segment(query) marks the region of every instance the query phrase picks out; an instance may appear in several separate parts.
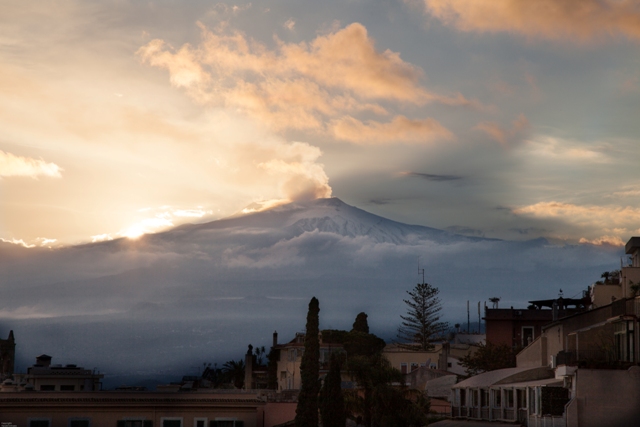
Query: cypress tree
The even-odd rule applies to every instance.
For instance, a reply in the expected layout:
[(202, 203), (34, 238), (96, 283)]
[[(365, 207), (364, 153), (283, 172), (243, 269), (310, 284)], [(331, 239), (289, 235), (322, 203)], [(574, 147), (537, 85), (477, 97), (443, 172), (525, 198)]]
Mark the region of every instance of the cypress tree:
[(325, 378), (323, 386), (320, 393), (320, 410), (323, 427), (345, 427), (346, 421), (346, 413), (343, 393), (341, 387), (341, 362), (339, 357), (336, 353), (332, 353), (331, 355), (329, 372)]
[(304, 352), (302, 356), (300, 369), (301, 373), (301, 387), (296, 410), (295, 427), (318, 427), (318, 404), (319, 382), (319, 303), (315, 296), (310, 301), (308, 310), (304, 343)]

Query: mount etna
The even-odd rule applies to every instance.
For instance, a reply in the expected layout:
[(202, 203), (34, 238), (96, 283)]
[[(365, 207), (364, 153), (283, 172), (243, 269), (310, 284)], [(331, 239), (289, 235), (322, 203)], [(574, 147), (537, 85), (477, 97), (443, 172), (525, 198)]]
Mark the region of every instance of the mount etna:
[(425, 268), (425, 280), (440, 289), (444, 320), (454, 321), (466, 318), (466, 304), (501, 297), (501, 306), (527, 307), (527, 300), (555, 297), (561, 287), (567, 297), (581, 292), (605, 270), (616, 269), (623, 249), (609, 246), (550, 244), (547, 240), (507, 241), (464, 236), (428, 227), (409, 225), (385, 219), (332, 198), (293, 203), (258, 212), (250, 212), (207, 223), (183, 225), (161, 233), (61, 248), (28, 248), (0, 242), (0, 334), (5, 335), (13, 328), (16, 338), (17, 370), (22, 371), (42, 352), (54, 356), (54, 363), (74, 363), (106, 372), (105, 384), (134, 383), (144, 378), (168, 378), (197, 373), (203, 364), (241, 358), (248, 344), (269, 346), (275, 329), (283, 341), (304, 328), (305, 309), (312, 295), (320, 300), (321, 328), (349, 328), (357, 312), (366, 311), (373, 332), (387, 339), (393, 337), (404, 309), (405, 292), (423, 279), (417, 268)]

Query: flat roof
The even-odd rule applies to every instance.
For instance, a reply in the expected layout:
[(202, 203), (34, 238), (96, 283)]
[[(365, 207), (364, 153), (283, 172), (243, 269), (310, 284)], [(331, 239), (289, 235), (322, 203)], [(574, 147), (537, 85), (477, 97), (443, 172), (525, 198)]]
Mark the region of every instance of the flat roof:
[(625, 253), (628, 254), (632, 254), (636, 250), (640, 249), (640, 237), (631, 237), (629, 241), (626, 243), (625, 248)]

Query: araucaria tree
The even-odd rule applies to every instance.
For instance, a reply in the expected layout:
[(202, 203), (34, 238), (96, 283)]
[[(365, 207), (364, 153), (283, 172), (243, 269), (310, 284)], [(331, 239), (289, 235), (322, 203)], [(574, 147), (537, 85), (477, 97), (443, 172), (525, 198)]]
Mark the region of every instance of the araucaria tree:
[(439, 289), (427, 283), (417, 284), (413, 291), (406, 291), (410, 298), (403, 300), (408, 307), (406, 316), (401, 315), (402, 321), (401, 325), (398, 329), (399, 346), (406, 349), (415, 350), (429, 350), (433, 348), (432, 342), (445, 332), (448, 326), (446, 322), (440, 322), (441, 303), (438, 297)]
[(308, 310), (304, 343), (304, 351), (302, 358), (300, 367), (301, 375), (301, 387), (296, 410), (295, 427), (318, 427), (318, 407), (319, 379), (319, 303), (315, 296), (310, 301)]

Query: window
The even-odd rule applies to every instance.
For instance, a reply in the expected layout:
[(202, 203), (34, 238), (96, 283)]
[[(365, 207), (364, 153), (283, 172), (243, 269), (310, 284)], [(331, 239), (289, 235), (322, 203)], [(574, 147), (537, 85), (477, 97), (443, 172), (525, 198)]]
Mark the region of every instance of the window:
[(634, 351), (634, 336), (633, 321), (628, 322), (620, 322), (615, 324), (615, 329), (614, 333), (616, 350), (618, 360), (621, 361), (633, 362), (635, 358)]
[(68, 427), (90, 427), (90, 419), (86, 418), (71, 418), (73, 419), (69, 419)]
[(525, 347), (532, 343), (535, 337), (534, 328), (535, 327), (522, 327), (522, 346)]
[(153, 421), (151, 420), (135, 419), (129, 419), (125, 420), (119, 420), (117, 423), (117, 427), (153, 427)]
[(287, 378), (287, 372), (285, 371), (281, 371), (280, 375), (280, 379), (282, 379), (283, 380)]
[(73, 391), (75, 390), (75, 386), (73, 385), (61, 385), (60, 387), (60, 391)]
[(485, 389), (482, 389), (481, 392), (481, 406), (484, 407), (488, 407), (489, 405), (489, 391)]
[(194, 421), (194, 427), (207, 427), (207, 418), (195, 418)]
[(40, 388), (41, 391), (55, 391), (55, 385), (41, 385)]
[(403, 374), (407, 374), (407, 363), (401, 363), (401, 373)]
[(288, 360), (292, 362), (297, 360), (298, 353), (297, 355), (297, 349), (290, 349), (289, 352), (289, 356)]
[(478, 390), (477, 389), (473, 389), (470, 394), (469, 397), (470, 402), (470, 406), (474, 407), (478, 406), (479, 400)]
[(161, 418), (161, 423), (162, 427), (182, 427), (182, 418), (175, 417), (173, 418)]
[(417, 369), (418, 369), (419, 366), (418, 363), (411, 363), (411, 372), (412, 372)]
[(505, 394), (505, 407), (509, 408), (513, 408), (514, 406), (514, 394), (513, 389), (506, 389), (504, 390)]
[(28, 426), (31, 427), (50, 427), (51, 425), (51, 419), (45, 418), (30, 418), (28, 422)]
[(497, 390), (492, 390), (493, 396), (493, 407), (496, 408), (500, 408), (502, 403), (501, 394), (501, 390), (499, 389)]
[(210, 422), (210, 427), (244, 427), (244, 421), (240, 420), (219, 418)]
[(527, 408), (526, 396), (526, 392), (522, 389), (518, 389), (517, 392), (517, 396), (518, 408), (522, 409)]

